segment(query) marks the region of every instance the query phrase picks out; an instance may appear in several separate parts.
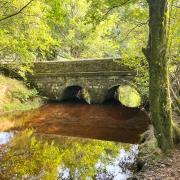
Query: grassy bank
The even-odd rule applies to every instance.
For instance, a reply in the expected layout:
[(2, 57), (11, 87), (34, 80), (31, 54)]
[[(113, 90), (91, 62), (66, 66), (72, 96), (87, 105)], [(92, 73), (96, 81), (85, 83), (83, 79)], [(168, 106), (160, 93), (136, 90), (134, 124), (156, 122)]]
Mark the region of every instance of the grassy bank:
[(18, 80), (9, 78), (2, 75), (0, 75), (0, 113), (4, 113), (6, 112), (20, 110), (22, 111), (31, 109), (39, 107), (41, 105), (41, 101), (39, 97), (38, 96), (37, 91), (34, 89), (28, 89), (23, 82)]

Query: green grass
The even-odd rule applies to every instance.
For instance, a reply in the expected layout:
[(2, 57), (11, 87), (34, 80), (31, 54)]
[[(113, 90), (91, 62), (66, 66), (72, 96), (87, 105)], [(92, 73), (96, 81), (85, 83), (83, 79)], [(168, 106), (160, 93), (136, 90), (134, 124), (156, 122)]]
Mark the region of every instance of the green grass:
[(37, 108), (40, 106), (40, 101), (37, 97), (37, 99), (32, 100), (34, 101), (29, 101), (22, 103), (8, 103), (3, 106), (3, 110), (6, 112), (7, 111), (13, 111), (11, 110), (16, 111), (24, 111)]

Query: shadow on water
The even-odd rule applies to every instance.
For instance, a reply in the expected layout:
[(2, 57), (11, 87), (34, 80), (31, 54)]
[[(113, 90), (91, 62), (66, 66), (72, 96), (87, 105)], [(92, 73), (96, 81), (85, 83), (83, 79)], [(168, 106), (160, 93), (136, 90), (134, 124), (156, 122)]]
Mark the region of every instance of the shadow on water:
[[(73, 97), (69, 99), (63, 100), (60, 102), (58, 103), (62, 104), (66, 103), (79, 104), (87, 104), (87, 103), (84, 99), (80, 99), (76, 97)], [(52, 104), (55, 104), (59, 102), (55, 102), (51, 101)], [(50, 101), (49, 100), (49, 102), (50, 102)]]
[(56, 104), (57, 106), (57, 104), (61, 105), (62, 104), (67, 104), (68, 103), (73, 105), (74, 103), (74, 105), (77, 104), (82, 104), (83, 105), (88, 103), (83, 99), (80, 99), (76, 97), (73, 97), (69, 99), (64, 99), (60, 101), (52, 100), (48, 100), (46, 105), (49, 104), (53, 104), (51, 105)]
[(36, 110), (28, 112), (19, 113), (3, 117), (2, 118), (9, 120), (0, 121), (0, 131), (15, 130), (22, 130), (26, 128), (31, 128), (35, 129), (37, 133), (54, 134), (68, 136), (91, 138), (105, 140), (110, 140), (128, 143), (137, 143), (139, 139), (139, 135), (145, 131), (148, 125), (148, 120), (147, 115), (138, 108), (130, 108), (112, 103), (101, 105), (92, 105), (77, 103), (77, 101), (71, 102), (67, 102), (61, 103), (49, 103)]
[(117, 99), (113, 98), (109, 99), (106, 99), (103, 103), (103, 105), (113, 105), (122, 106), (122, 105)]

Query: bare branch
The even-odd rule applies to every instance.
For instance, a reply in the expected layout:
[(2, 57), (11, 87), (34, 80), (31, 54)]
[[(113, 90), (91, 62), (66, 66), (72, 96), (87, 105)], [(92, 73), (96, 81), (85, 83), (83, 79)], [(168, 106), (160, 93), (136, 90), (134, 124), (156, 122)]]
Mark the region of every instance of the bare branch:
[(128, 31), (125, 36), (120, 42), (122, 42), (126, 40), (132, 32), (136, 30), (138, 28), (142, 26), (147, 24), (149, 22), (147, 21), (145, 22), (143, 22), (139, 23)]
[(127, 0), (122, 3), (117, 5), (115, 5), (113, 6), (108, 9), (106, 13), (102, 16), (101, 21), (105, 19), (108, 14), (114, 9), (125, 5), (126, 4), (132, 0)]
[(19, 14), (33, 2), (35, 0), (30, 0), (27, 4), (23, 6), (20, 10), (14, 13), (0, 19), (0, 22), (15, 16)]

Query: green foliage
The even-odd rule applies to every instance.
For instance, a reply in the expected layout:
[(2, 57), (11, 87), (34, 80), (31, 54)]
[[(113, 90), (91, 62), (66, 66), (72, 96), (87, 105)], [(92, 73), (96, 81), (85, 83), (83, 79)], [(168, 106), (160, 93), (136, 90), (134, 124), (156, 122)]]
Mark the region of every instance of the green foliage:
[(23, 90), (25, 91), (16, 90), (12, 90), (11, 93), (13, 98), (19, 99), (22, 103), (28, 101), (28, 100), (32, 100), (33, 98), (37, 96), (37, 94), (38, 94), (36, 89), (34, 89), (30, 91), (27, 89)]
[(0, 109), (1, 111), (20, 110), (26, 110), (39, 107), (40, 105), (40, 100), (38, 96), (38, 92), (34, 89), (28, 89), (23, 83), (23, 82), (0, 75), (0, 88), (1, 86), (0, 92), (1, 96), (0, 97)]
[(81, 140), (72, 139), (68, 138), (64, 143), (59, 145), (62, 156), (62, 160), (61, 167), (70, 169), (70, 175), (72, 179), (74, 179), (76, 170), (78, 170), (78, 178), (80, 178), (84, 179), (88, 177), (93, 177), (97, 174), (97, 170), (95, 167), (99, 160), (103, 163), (107, 164), (107, 163), (118, 155), (120, 146), (116, 143), (112, 142), (100, 141), (96, 140), (80, 139)]
[(53, 143), (49, 144), (47, 142), (39, 141), (38, 142), (34, 135), (33, 137), (33, 131), (31, 130), (26, 130), (14, 136), (16, 137), (11, 141), (11, 147), (9, 151), (4, 156), (0, 166), (2, 168), (3, 166), (4, 170), (3, 177), (1, 176), (3, 178), (8, 178), (12, 179), (13, 178), (22, 179), (26, 178), (26, 179), (34, 177), (38, 177), (40, 179), (48, 179), (46, 180), (54, 179), (58, 176), (57, 172), (57, 168), (61, 160), (61, 155), (59, 150)]
[(167, 54), (168, 52), (168, 58), (169, 58), (171, 63), (173, 64), (177, 64), (175, 63), (180, 62), (180, 55), (179, 57), (180, 51), (180, 45), (179, 47), (180, 39), (180, 28), (179, 30), (180, 22), (180, 8), (178, 8), (179, 2), (178, 0), (172, 0), (174, 1), (170, 1), (169, 4), (170, 8), (168, 16), (168, 28), (167, 26), (168, 36), (169, 36), (168, 39), (169, 39), (168, 44), (168, 49), (169, 47)]
[[(19, 69), (18, 73), (24, 77), (24, 72), (31, 72), (31, 60), (49, 60), (65, 58), (71, 59), (76, 58), (122, 57), (122, 63), (138, 71), (138, 75), (136, 79), (135, 83), (144, 96), (148, 97), (148, 64), (142, 52), (142, 47), (145, 47), (148, 39), (148, 5), (146, 1), (134, 0), (131, 1), (125, 0), (54, 0), (50, 1), (46, 0), (41, 0), (37, 1), (34, 1), (19, 14), (4, 21), (0, 21), (0, 36), (1, 40), (0, 45), (0, 59), (16, 59), (16, 63)], [(179, 61), (179, 54), (180, 50), (178, 45), (180, 32), (178, 27), (180, 22), (179, 17), (180, 9), (175, 7), (178, 6), (178, 0), (168, 2), (170, 7), (168, 25), (169, 44), (168, 57), (173, 64)], [(1, 18), (18, 11), (29, 0), (16, 0), (6, 3), (6, 0), (0, 0), (0, 18)]]
[[(58, 57), (70, 58), (95, 57), (120, 56), (125, 50), (129, 49), (129, 46), (136, 47), (136, 45), (131, 43), (121, 43), (120, 41), (125, 38), (126, 40), (127, 30), (134, 26), (136, 17), (140, 17), (141, 20), (146, 19), (146, 8), (141, 4), (134, 4), (126, 3), (131, 7), (125, 8), (118, 7), (120, 3), (125, 3), (125, 1), (118, 1), (72, 0), (58, 0), (48, 1), (42, 0), (37, 2), (34, 2), (18, 15), (6, 21), (0, 23), (2, 27), (2, 31), (0, 34), (3, 39), (1, 53), (6, 57), (13, 55), (17, 59), (21, 59), (26, 64), (33, 58), (43, 59), (45, 58), (52, 59)], [(9, 14), (19, 9), (27, 0), (22, 1), (14, 1), (8, 4)], [(117, 8), (105, 16), (103, 15), (112, 7), (117, 7)], [(5, 14), (4, 12), (7, 7), (3, 6), (1, 12), (2, 18)], [(139, 32), (135, 32), (133, 35), (137, 34), (143, 36), (143, 33)], [(139, 40), (135, 40), (134, 43), (139, 43)], [(99, 17), (98, 23), (95, 22)], [(129, 17), (134, 17), (133, 20)], [(128, 41), (132, 39), (127, 38)]]
[[(33, 130), (26, 129), (24, 131), (17, 133), (14, 137), (10, 142), (8, 150), (5, 152), (1, 161), (0, 168), (4, 170), (0, 172), (2, 178), (9, 179), (17, 178), (18, 179), (28, 179), (32, 178), (39, 179), (45, 179), (50, 180), (57, 179), (57, 176), (62, 177), (62, 171), (68, 168), (70, 172), (70, 178), (73, 179), (77, 178), (80, 179), (94, 178), (97, 174), (98, 170), (96, 167), (97, 163), (101, 162), (105, 166), (113, 161), (119, 154), (121, 148), (128, 150), (132, 147), (128, 144), (123, 144), (112, 142), (87, 139), (65, 137), (59, 136), (35, 135)], [(62, 168), (59, 175), (58, 174), (58, 169)]]
[(140, 95), (135, 89), (130, 86), (126, 85), (122, 86), (121, 85), (118, 89), (118, 94), (119, 94), (118, 98), (121, 103), (126, 106), (131, 107), (137, 107), (141, 105), (141, 97)]
[(23, 103), (20, 103), (16, 101), (17, 102), (12, 102), (4, 104), (2, 110), (3, 111), (7, 112), (10, 111), (26, 111), (32, 109), (38, 108), (40, 105), (40, 99), (37, 98), (31, 101), (27, 101)]
[[(21, 63), (26, 64), (30, 63), (31, 60), (35, 58), (35, 57), (39, 52), (42, 53), (48, 50), (50, 46), (56, 43), (49, 32), (51, 31), (47, 23), (45, 16), (47, 12), (47, 5), (42, 1), (33, 1), (24, 11), (15, 16), (4, 21), (0, 22), (0, 37), (2, 41), (0, 43), (0, 54), (3, 59), (8, 59), (15, 60)], [(1, 5), (0, 14), (0, 18), (4, 17), (8, 15), (16, 12), (29, 1), (25, 0), (14, 0), (10, 2), (6, 3), (6, 0), (1, 0), (0, 5)]]

